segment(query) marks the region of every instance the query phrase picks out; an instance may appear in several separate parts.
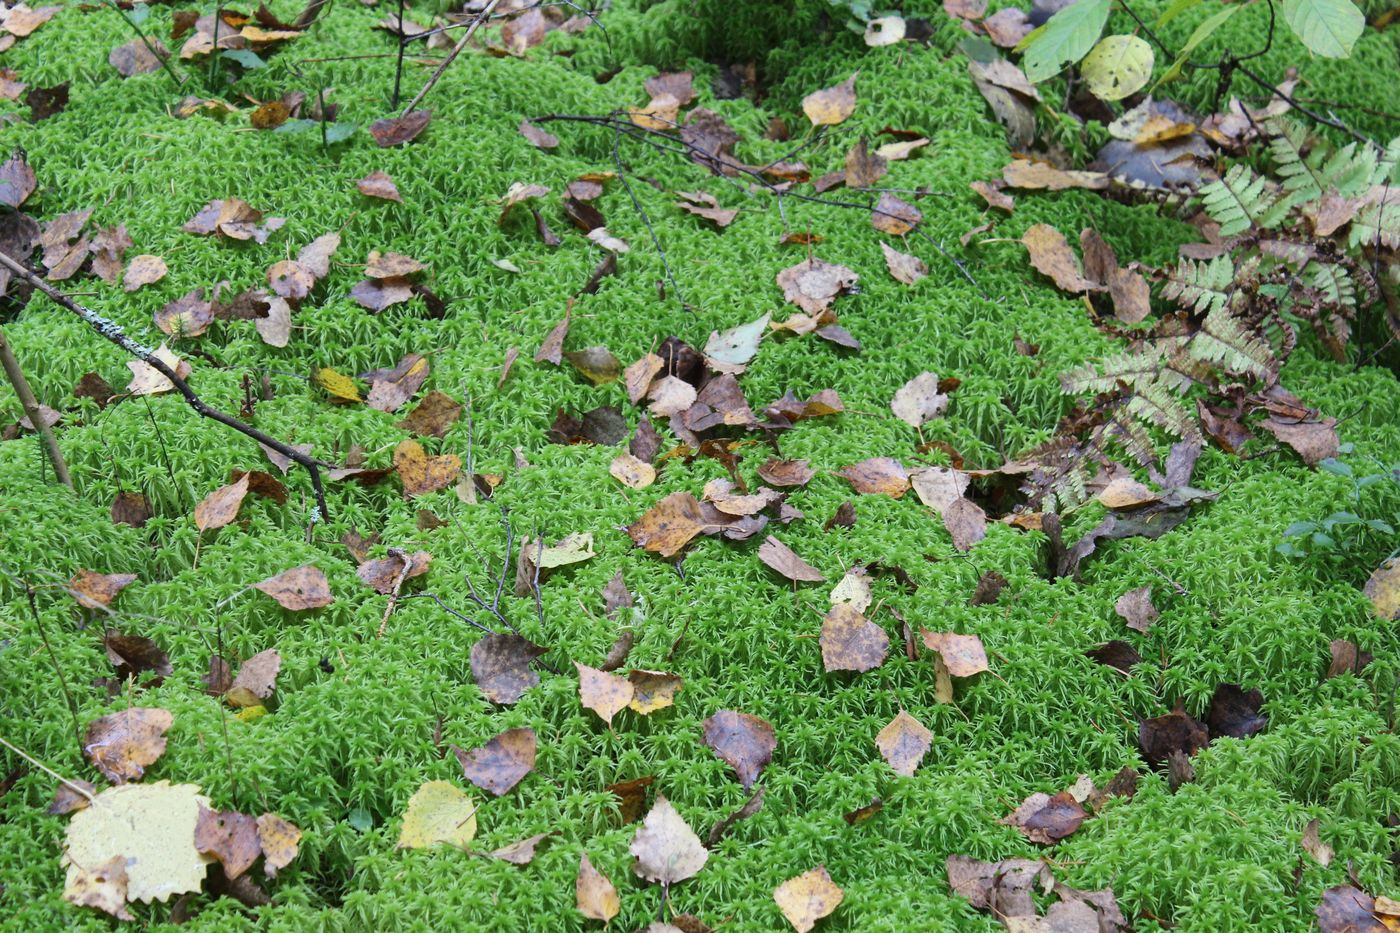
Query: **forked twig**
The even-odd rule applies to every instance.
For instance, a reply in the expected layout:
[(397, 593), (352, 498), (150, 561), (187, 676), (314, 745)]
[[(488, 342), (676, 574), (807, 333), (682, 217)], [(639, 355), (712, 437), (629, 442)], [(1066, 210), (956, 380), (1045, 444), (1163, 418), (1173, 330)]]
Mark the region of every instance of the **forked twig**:
[(489, 4), (479, 13), (424, 86), (402, 111), (400, 118), (413, 111), (438, 81), (446, 70), (466, 46), (481, 24), (487, 21), (500, 0), (490, 0)]

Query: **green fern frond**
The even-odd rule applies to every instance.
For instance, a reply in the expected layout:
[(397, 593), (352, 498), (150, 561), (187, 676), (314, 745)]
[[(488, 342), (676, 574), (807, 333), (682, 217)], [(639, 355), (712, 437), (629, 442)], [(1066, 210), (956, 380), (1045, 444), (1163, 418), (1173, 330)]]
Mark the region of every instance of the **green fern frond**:
[(1154, 445), (1149, 432), (1128, 411), (1121, 409), (1110, 418), (1106, 428), (1107, 436), (1114, 441), (1137, 463), (1144, 468), (1154, 463), (1156, 458)]
[(1400, 165), (1400, 136), (1392, 140), (1380, 157), (1370, 180), (1371, 186), (1382, 186), (1388, 183), (1400, 185), (1400, 173), (1396, 172)]
[(1323, 294), (1329, 303), (1355, 308), (1356, 303), (1356, 287), (1352, 276), (1342, 265), (1334, 263), (1318, 262), (1311, 266), (1307, 279), (1309, 284)]
[(1188, 409), (1169, 387), (1161, 383), (1151, 383), (1139, 387), (1129, 399), (1126, 408), (1137, 418), (1177, 437), (1194, 439), (1200, 437), (1193, 411)]
[(1206, 185), (1200, 191), (1206, 211), (1220, 226), (1221, 236), (1233, 236), (1254, 228), (1267, 229), (1277, 225), (1284, 217), (1290, 205), (1286, 199), (1279, 198), (1267, 179), (1244, 165), (1234, 165), (1221, 180)]
[(1162, 364), (1162, 351), (1154, 346), (1136, 351), (1129, 351), (1104, 358), (1098, 366), (1087, 364), (1061, 374), (1060, 380), (1063, 391), (1068, 394), (1096, 394), (1113, 391), (1122, 382), (1134, 387), (1158, 380)]
[(1352, 222), (1350, 229), (1349, 243), (1352, 248), (1362, 248), (1373, 247), (1377, 242), (1390, 249), (1400, 248), (1400, 184), (1373, 189), (1366, 206), (1362, 208)]
[(1235, 265), (1228, 253), (1206, 262), (1183, 259), (1175, 270), (1168, 270), (1162, 292), (1162, 298), (1175, 301), (1183, 307), (1198, 313), (1217, 310), (1225, 306), (1229, 299), (1235, 276)]
[(1215, 365), (1231, 373), (1266, 379), (1272, 372), (1274, 367), (1274, 352), (1270, 345), (1245, 329), (1238, 319), (1223, 310), (1216, 310), (1207, 315), (1200, 330), (1192, 337), (1188, 352), (1192, 358)]

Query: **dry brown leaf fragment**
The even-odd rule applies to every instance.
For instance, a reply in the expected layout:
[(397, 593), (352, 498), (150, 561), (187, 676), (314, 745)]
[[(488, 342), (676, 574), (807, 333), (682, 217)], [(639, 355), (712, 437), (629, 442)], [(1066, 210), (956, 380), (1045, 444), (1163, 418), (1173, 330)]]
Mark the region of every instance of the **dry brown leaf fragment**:
[(394, 252), (385, 252), (373, 250), (368, 254), (365, 270), (366, 276), (373, 279), (388, 279), (405, 277), (427, 269), (426, 265), (410, 256)]
[(531, 728), (516, 728), (507, 730), (495, 736), (484, 745), (469, 751), (453, 746), (453, 751), (462, 767), (464, 776), (476, 786), (498, 797), (504, 795), (534, 770), (536, 759), (536, 733)]
[(150, 254), (143, 254), (133, 258), (126, 268), (123, 278), (123, 290), (127, 292), (133, 292), (147, 285), (153, 284), (164, 278), (169, 270), (162, 257)]
[(575, 887), (577, 908), (586, 918), (601, 921), (606, 924), (617, 915), (620, 909), (620, 898), (612, 882), (603, 874), (594, 868), (585, 850), (581, 856)]
[(651, 402), (649, 410), (658, 417), (669, 417), (687, 412), (696, 402), (698, 394), (694, 386), (675, 375), (668, 375), (651, 383), (649, 395)]
[(88, 807), (92, 801), (92, 797), (96, 792), (95, 785), (85, 780), (76, 779), (60, 781), (56, 786), (53, 800), (45, 812), (50, 815), (66, 815)]
[(814, 126), (838, 125), (853, 115), (857, 101), (855, 85), (858, 72), (840, 84), (814, 92), (806, 96), (802, 102), (803, 111)]
[(878, 733), (875, 741), (881, 755), (894, 771), (903, 776), (912, 776), (931, 746), (932, 733), (917, 719), (901, 709), (897, 716)]
[(664, 367), (664, 363), (660, 356), (653, 352), (649, 352), (628, 366), (623, 372), (623, 379), (630, 402), (636, 406), (647, 394), (654, 379)]
[(883, 494), (899, 499), (910, 487), (909, 476), (900, 462), (888, 457), (875, 457), (842, 468), (837, 474), (847, 479), (858, 494)]
[(1319, 830), (1320, 822), (1319, 818), (1314, 818), (1305, 825), (1301, 838), (1301, 846), (1318, 864), (1325, 868), (1331, 863), (1334, 855), (1334, 849), (1321, 840)]
[(785, 917), (798, 933), (806, 933), (813, 929), (818, 920), (833, 913), (844, 899), (844, 891), (833, 882), (824, 864), (786, 881), (774, 890), (773, 897)]
[(914, 285), (928, 275), (928, 267), (922, 260), (915, 256), (894, 249), (882, 241), (880, 245), (885, 259), (888, 271), (895, 280), (907, 285)]
[(302, 832), (297, 826), (275, 814), (265, 813), (256, 818), (259, 843), (264, 855), (264, 873), (269, 878), (274, 878), (279, 870), (289, 864), (297, 855)]
[(734, 710), (720, 710), (703, 722), (703, 743), (734, 769), (744, 789), (749, 791), (758, 776), (771, 761), (776, 745), (776, 739), (772, 725), (760, 717)]
[(582, 705), (593, 711), (610, 726), (613, 716), (631, 703), (634, 695), (634, 685), (626, 678), (612, 674), (575, 662), (579, 677), (579, 694)]
[(872, 226), (878, 231), (894, 236), (902, 236), (915, 228), (923, 219), (922, 213), (914, 206), (896, 197), (888, 192), (883, 192), (872, 211), (871, 218)]
[(356, 188), (364, 196), (401, 203), (403, 200), (392, 177), (381, 170), (375, 170), (357, 181)]
[(425, 108), (407, 113), (401, 117), (380, 119), (371, 124), (369, 131), (380, 148), (388, 148), (402, 145), (413, 140), (423, 132), (431, 120), (432, 112)]
[(983, 509), (967, 497), (959, 497), (945, 507), (942, 511), (943, 522), (951, 537), (955, 549), (964, 553), (985, 537), (987, 525), (986, 515)]
[(404, 277), (391, 277), (382, 279), (367, 279), (357, 283), (351, 288), (350, 295), (356, 303), (368, 310), (377, 313), (389, 307), (409, 301), (414, 296), (414, 286)]
[(824, 668), (827, 673), (840, 670), (860, 672), (868, 672), (883, 664), (888, 654), (889, 638), (884, 629), (865, 618), (860, 610), (846, 603), (839, 603), (831, 608), (824, 618), (819, 639)]
[(659, 501), (626, 530), (636, 544), (663, 557), (671, 557), (684, 548), (693, 538), (707, 527), (699, 503), (690, 492), (677, 492), (669, 495)]
[(427, 359), (420, 354), (412, 353), (407, 355), (393, 368), (361, 375), (371, 381), (371, 388), (366, 400), (366, 405), (379, 411), (393, 412), (404, 405), (421, 387), (428, 377), (430, 369)]
[(1084, 277), (1080, 270), (1079, 263), (1063, 235), (1049, 224), (1036, 224), (1028, 228), (1021, 240), (1028, 250), (1031, 263), (1037, 270), (1051, 279), (1061, 290), (1077, 293), (1095, 289), (1095, 284)]
[(224, 693), (224, 698), (236, 707), (245, 708), (260, 705), (261, 701), (271, 696), (282, 662), (280, 654), (276, 649), (267, 649), (249, 658), (241, 665), (237, 676)]
[(1003, 180), (1009, 187), (1027, 189), (1064, 190), (1074, 188), (1100, 190), (1109, 187), (1109, 178), (1105, 173), (1061, 170), (1045, 162), (1017, 159), (1003, 168)]
[(1024, 800), (1013, 813), (999, 820), (1001, 824), (1015, 827), (1030, 841), (1044, 845), (1051, 845), (1070, 835), (1077, 830), (1088, 815), (1079, 801), (1068, 791), (1062, 791), (1052, 796), (1041, 792), (1033, 793)]
[(1371, 602), (1375, 615), (1381, 619), (1390, 620), (1400, 619), (1400, 558), (1392, 558), (1386, 561), (1371, 574), (1363, 588), (1363, 594)]
[(135, 921), (136, 917), (128, 911), (129, 883), (127, 872), (127, 855), (116, 854), (103, 863), (86, 866), (75, 863), (70, 864), (63, 896), (65, 900), (78, 906), (89, 907), (102, 911), (120, 920)]
[(67, 583), (68, 592), (82, 607), (90, 609), (99, 609), (110, 606), (112, 602), (121, 591), (137, 579), (137, 574), (101, 574), (81, 568)]
[(760, 561), (792, 582), (819, 582), (825, 579), (821, 573), (801, 558), (786, 545), (771, 535), (764, 540), (757, 553)]
[(397, 426), (419, 436), (443, 437), (458, 420), (463, 409), (463, 405), (444, 393), (432, 389), (404, 419), (396, 423)]
[(643, 489), (651, 485), (655, 481), (657, 474), (654, 467), (630, 453), (624, 452), (616, 457), (609, 466), (609, 472), (611, 476), (627, 487), (635, 489)]
[(615, 355), (605, 346), (592, 346), (581, 350), (568, 352), (563, 355), (579, 373), (595, 386), (607, 384), (617, 380), (621, 372), (621, 364)]
[(411, 554), (397, 549), (391, 549), (389, 557), (364, 561), (357, 569), (357, 576), (364, 583), (382, 595), (390, 595), (402, 581), (425, 574), (431, 565), (431, 553), (421, 550)]
[(532, 862), (536, 854), (535, 850), (542, 841), (556, 833), (551, 831), (537, 834), (492, 851), (487, 855), (520, 866), (525, 866)]
[(115, 785), (140, 780), (149, 766), (159, 760), (166, 748), (165, 733), (173, 723), (173, 715), (165, 709), (133, 707), (101, 717), (88, 724), (82, 749), (99, 772)]
[(939, 377), (926, 371), (911, 379), (895, 393), (890, 406), (896, 417), (917, 429), (930, 420), (941, 417), (946, 413), (949, 401), (948, 395), (940, 391)]
[(201, 532), (226, 526), (236, 519), (241, 505), (249, 490), (250, 476), (245, 474), (238, 479), (215, 490), (206, 496), (195, 508), (194, 517), (196, 525)]
[(629, 850), (636, 859), (634, 871), (638, 876), (667, 887), (694, 876), (705, 866), (709, 854), (698, 837), (664, 795), (658, 793), (654, 805), (630, 843)]
[(810, 314), (818, 314), (828, 308), (836, 297), (853, 287), (859, 279), (854, 271), (843, 265), (825, 262), (813, 256), (783, 270), (777, 275), (776, 282), (783, 290), (784, 298)]
[(261, 853), (261, 846), (255, 818), (235, 811), (213, 810), (201, 805), (194, 835), (194, 845), (200, 853), (214, 857), (223, 865), (225, 875), (231, 880), (237, 878), (250, 868)]
[(539, 674), (529, 667), (532, 662), (549, 650), (513, 633), (483, 635), (470, 650), (470, 665), (474, 681), (490, 702), (505, 705), (515, 704), (526, 691), (539, 683)]
[(410, 498), (435, 492), (445, 488), (456, 479), (461, 469), (461, 460), (456, 454), (430, 455), (414, 440), (405, 440), (394, 449), (393, 462), (402, 482), (405, 497)]
[(987, 656), (980, 637), (975, 635), (965, 635), (948, 632), (934, 632), (921, 628), (921, 636), (925, 646), (939, 655), (951, 674), (957, 677), (967, 677), (989, 670)]
[(1119, 596), (1115, 603), (1115, 611), (1126, 623), (1129, 628), (1145, 634), (1161, 615), (1152, 603), (1152, 585), (1145, 585), (1126, 592)]
[(16, 37), (23, 38), (30, 35), (64, 8), (60, 5), (46, 6), (34, 9), (22, 3), (18, 3), (10, 8), (3, 22), (3, 30)]
[(760, 478), (774, 486), (785, 487), (796, 487), (805, 486), (815, 475), (808, 460), (781, 460), (771, 457), (757, 471)]
[(683, 681), (680, 676), (669, 672), (640, 669), (631, 669), (628, 675), (628, 681), (633, 685), (633, 695), (628, 704), (629, 708), (642, 715), (647, 715), (658, 710), (672, 706), (676, 697), (683, 688)]
[(286, 609), (296, 611), (320, 608), (334, 603), (325, 573), (313, 564), (293, 568), (254, 584), (254, 588), (270, 596)]
[(910, 479), (912, 487), (923, 504), (941, 515), (947, 507), (963, 497), (971, 481), (969, 476), (962, 471), (944, 467), (929, 467), (911, 472)]

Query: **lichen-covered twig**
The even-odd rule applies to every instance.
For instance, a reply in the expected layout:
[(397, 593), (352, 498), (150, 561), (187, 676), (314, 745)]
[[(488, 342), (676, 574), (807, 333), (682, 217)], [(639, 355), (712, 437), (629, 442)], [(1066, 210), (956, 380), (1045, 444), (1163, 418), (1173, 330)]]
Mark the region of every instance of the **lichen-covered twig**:
[(0, 327), (0, 363), (33, 428), (38, 432), (58, 480), (71, 489), (73, 485), (66, 464), (51, 427), (43, 417), (38, 403), (5, 336), (4, 330)]
[(221, 423), (274, 450), (306, 469), (311, 479), (321, 521), (329, 517), (318, 460), (204, 402), (179, 375), (155, 355), (155, 351), (130, 338), (119, 325), (74, 301), (5, 252), (0, 250), (0, 264), (42, 292), (57, 304), (76, 315), (111, 343), (150, 366), (166, 378), (199, 415)]

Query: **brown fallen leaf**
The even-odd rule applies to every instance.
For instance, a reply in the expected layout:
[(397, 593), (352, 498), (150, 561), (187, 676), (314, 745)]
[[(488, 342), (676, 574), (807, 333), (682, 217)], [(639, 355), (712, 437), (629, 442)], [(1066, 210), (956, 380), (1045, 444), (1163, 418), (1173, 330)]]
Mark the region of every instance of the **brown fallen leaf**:
[(103, 636), (103, 646), (108, 659), (115, 669), (116, 676), (120, 681), (148, 671), (156, 675), (156, 683), (160, 679), (171, 675), (173, 671), (167, 655), (153, 640), (140, 635), (125, 635), (109, 629)]
[(429, 456), (421, 445), (412, 440), (405, 440), (394, 449), (393, 462), (401, 480), (406, 498), (429, 494), (445, 488), (457, 478), (461, 468), (460, 458), (454, 454)]
[(1333, 640), (1330, 644), (1331, 661), (1323, 678), (1328, 679), (1348, 673), (1358, 674), (1375, 658), (1369, 653), (1361, 650), (1358, 645), (1353, 642), (1345, 640)]
[(927, 265), (917, 257), (894, 249), (882, 241), (881, 247), (886, 263), (887, 269), (895, 280), (906, 285), (914, 285), (929, 274)]
[(1096, 662), (1115, 669), (1125, 675), (1130, 675), (1132, 667), (1143, 660), (1133, 646), (1122, 640), (1112, 640), (1096, 648), (1086, 651), (1085, 655)]
[(256, 819), (259, 842), (264, 855), (264, 873), (269, 878), (275, 878), (279, 870), (287, 866), (298, 854), (302, 831), (295, 825), (281, 817), (271, 813), (264, 813)]
[(1321, 840), (1319, 830), (1320, 822), (1319, 818), (1314, 818), (1305, 825), (1300, 842), (1302, 848), (1320, 865), (1324, 868), (1331, 864), (1334, 854), (1334, 849)]
[(353, 300), (362, 307), (370, 311), (377, 313), (395, 305), (409, 301), (414, 296), (414, 286), (404, 277), (390, 277), (381, 279), (366, 279), (353, 286), (350, 293)]
[(991, 182), (975, 181), (970, 183), (969, 187), (985, 199), (989, 207), (1002, 210), (1009, 214), (1014, 210), (1014, 199), (1002, 190), (998, 181)]
[(332, 604), (335, 600), (330, 591), (328, 581), (323, 571), (314, 565), (302, 565), (254, 584), (254, 588), (270, 596), (286, 609), (296, 611), (319, 608)]
[(703, 722), (703, 743), (734, 769), (744, 790), (750, 790), (758, 776), (771, 761), (776, 745), (776, 739), (771, 724), (759, 717), (733, 710), (720, 710)]
[(595, 346), (563, 354), (576, 370), (596, 386), (616, 381), (621, 372), (621, 363), (606, 346)]
[(836, 473), (847, 479), (858, 494), (883, 494), (898, 499), (910, 488), (909, 476), (900, 462), (887, 457), (875, 457), (843, 468)]
[(470, 650), (470, 665), (474, 681), (489, 701), (503, 705), (510, 705), (518, 701), (525, 692), (539, 683), (539, 675), (529, 666), (535, 659), (547, 653), (548, 649), (512, 633), (483, 635)]
[(195, 523), (201, 532), (226, 526), (235, 520), (242, 503), (248, 493), (250, 480), (249, 474), (245, 474), (238, 479), (209, 493), (197, 506), (194, 513)]
[(967, 551), (975, 544), (985, 538), (987, 523), (985, 513), (981, 507), (965, 497), (959, 497), (943, 509), (942, 516), (945, 527), (949, 532), (956, 550), (963, 552)]
[(818, 314), (828, 309), (836, 297), (855, 286), (859, 275), (844, 265), (830, 263), (811, 257), (783, 270), (777, 275), (776, 282), (783, 290), (784, 298), (810, 314)]
[[(866, 140), (863, 136), (848, 153), (845, 161), (842, 179), (847, 187), (853, 190), (872, 188), (888, 171), (886, 160), (878, 155), (870, 152)], [(881, 216), (879, 207), (872, 212), (872, 220), (876, 220)], [(907, 207), (917, 213), (910, 205), (904, 205)], [(885, 202), (883, 194), (880, 201)]]
[(165, 709), (133, 707), (97, 719), (88, 724), (82, 750), (100, 773), (115, 785), (140, 780), (146, 769), (162, 756), (166, 748), (165, 733), (173, 723), (173, 715)]
[(1277, 440), (1293, 449), (1307, 465), (1315, 467), (1324, 459), (1335, 457), (1339, 450), (1340, 442), (1336, 431), (1337, 419), (1329, 417), (1302, 419), (1270, 417), (1258, 422), (1257, 426), (1271, 433)]
[(593, 711), (610, 727), (613, 716), (631, 703), (634, 695), (634, 686), (628, 679), (590, 667), (575, 661), (579, 676), (579, 694), (582, 705)]
[(649, 775), (608, 785), (606, 789), (618, 799), (618, 812), (622, 824), (629, 824), (642, 818), (646, 800), (646, 790), (655, 780), (655, 776)]
[(1172, 753), (1179, 753), (1189, 758), (1209, 743), (1210, 739), (1206, 727), (1179, 707), (1168, 714), (1140, 721), (1138, 738), (1140, 748), (1145, 759), (1151, 766), (1161, 767)]
[(833, 913), (843, 900), (844, 891), (834, 883), (824, 865), (820, 865), (811, 870), (786, 881), (774, 890), (773, 897), (785, 917), (798, 933), (807, 933), (812, 930), (818, 920)]
[(545, 839), (556, 834), (553, 832), (545, 832), (518, 841), (490, 852), (488, 856), (520, 866), (524, 866), (529, 864), (534, 860), (536, 847)]
[(81, 569), (67, 583), (67, 592), (85, 609), (99, 609), (108, 607), (120, 592), (138, 578), (136, 574), (101, 574)]
[(770, 535), (761, 545), (758, 551), (758, 557), (766, 565), (792, 582), (821, 582), (826, 578), (817, 570), (801, 558), (781, 541)]
[(371, 124), (369, 131), (381, 149), (402, 145), (413, 140), (425, 130), (433, 115), (430, 110), (420, 109), (408, 113), (401, 117), (380, 119)]
[[(357, 569), (357, 575), (360, 580), (382, 595), (394, 593), (402, 581), (425, 574), (431, 565), (431, 553), (421, 550), (411, 554), (397, 549), (390, 549), (390, 556), (383, 558), (363, 561)], [(405, 568), (405, 557), (408, 563)]]
[(261, 853), (261, 847), (255, 818), (235, 811), (212, 810), (201, 804), (194, 834), (194, 846), (200, 853), (212, 856), (222, 864), (226, 877), (234, 880), (251, 867)]
[[(50, 815), (66, 815), (88, 807), (92, 802), (91, 798), (96, 792), (95, 785), (85, 780), (76, 779), (62, 781), (56, 786), (53, 800), (45, 812)], [(78, 787), (87, 794), (80, 793)]]
[(1061, 170), (1045, 162), (1017, 159), (1003, 168), (1003, 180), (1009, 187), (1027, 189), (1063, 190), (1074, 188), (1100, 190), (1109, 187), (1109, 175), (1099, 172), (1069, 171)]
[(564, 317), (550, 332), (533, 357), (536, 362), (547, 362), (557, 365), (562, 361), (562, 347), (570, 326), (571, 314), (571, 304)]
[(847, 603), (838, 603), (826, 615), (821, 628), (820, 643), (824, 668), (827, 673), (840, 670), (867, 672), (883, 664), (888, 654), (889, 638), (884, 629), (865, 618), (860, 610)]
[(1117, 319), (1128, 324), (1139, 323), (1151, 313), (1149, 285), (1141, 272), (1119, 267), (1115, 252), (1093, 228), (1085, 228), (1080, 235), (1084, 266), (1084, 277), (1108, 291), (1114, 307), (1114, 314)]
[(110, 519), (115, 524), (122, 524), (138, 528), (143, 527), (148, 520), (153, 517), (153, 513), (145, 496), (139, 492), (123, 491), (117, 494), (110, 508)]
[(1206, 724), (1211, 738), (1229, 737), (1244, 738), (1262, 731), (1267, 725), (1268, 717), (1260, 711), (1264, 702), (1261, 692), (1257, 689), (1246, 690), (1234, 683), (1222, 683), (1216, 688), (1207, 711)]
[(656, 479), (656, 471), (654, 467), (630, 453), (624, 452), (616, 457), (609, 466), (609, 472), (611, 476), (627, 487), (635, 489), (643, 489), (651, 485)]
[(915, 228), (923, 219), (921, 212), (915, 207), (885, 191), (881, 196), (872, 212), (871, 219), (872, 226), (878, 231), (895, 236), (903, 236)]
[(1088, 815), (1081, 805), (1068, 791), (1062, 791), (1052, 796), (1039, 792), (1029, 795), (1014, 812), (997, 822), (1015, 827), (1030, 841), (1044, 845), (1052, 845), (1076, 831)]
[(603, 874), (593, 867), (585, 850), (581, 856), (575, 887), (577, 908), (586, 918), (601, 921), (606, 924), (617, 915), (620, 909), (620, 898), (612, 882)]
[(530, 728), (514, 728), (498, 734), (481, 747), (467, 751), (452, 745), (452, 750), (461, 765), (465, 777), (479, 788), (499, 797), (511, 790), (534, 769), (536, 758), (536, 733)]
[(127, 292), (133, 292), (147, 285), (153, 284), (166, 276), (168, 269), (164, 260), (159, 256), (144, 253), (133, 258), (126, 268), (123, 279), (123, 289)]
[(1095, 284), (1084, 277), (1080, 269), (1079, 262), (1070, 248), (1064, 236), (1052, 226), (1045, 224), (1036, 224), (1027, 229), (1021, 240), (1028, 250), (1031, 263), (1035, 268), (1054, 282), (1057, 287), (1066, 292), (1077, 293), (1095, 289)]
[(628, 704), (629, 708), (642, 715), (648, 715), (655, 711), (672, 706), (678, 693), (683, 689), (683, 681), (680, 676), (669, 672), (640, 669), (631, 669), (628, 675), (628, 681), (633, 685), (633, 695)]
[(757, 471), (760, 478), (774, 486), (783, 487), (796, 487), (805, 486), (815, 475), (808, 460), (781, 460), (771, 457)]
[(709, 854), (697, 836), (665, 796), (658, 793), (654, 805), (630, 843), (629, 850), (636, 859), (633, 869), (638, 876), (666, 887), (692, 877), (705, 866)]
[(958, 677), (967, 677), (989, 670), (986, 653), (980, 637), (975, 635), (964, 635), (948, 632), (932, 632), (926, 629), (921, 629), (921, 636), (925, 647), (938, 653), (951, 675)]
[(840, 84), (814, 92), (806, 96), (802, 102), (803, 111), (814, 126), (836, 125), (843, 122), (853, 114), (857, 101), (855, 87), (857, 72)]
[(949, 401), (948, 395), (940, 391), (940, 383), (937, 376), (930, 372), (925, 371), (909, 381), (895, 393), (890, 406), (895, 416), (916, 429), (929, 421), (943, 416), (946, 412)]
[(444, 393), (432, 389), (404, 419), (396, 423), (397, 426), (419, 436), (443, 437), (458, 420), (463, 409), (463, 405)]
[(238, 674), (224, 693), (224, 697), (230, 704), (242, 708), (246, 708), (261, 705), (261, 701), (271, 696), (282, 662), (279, 652), (275, 649), (267, 649), (247, 659), (240, 667)]
[(376, 170), (362, 178), (356, 183), (357, 191), (369, 197), (402, 203), (403, 200), (392, 177), (380, 170)]
[(669, 495), (659, 501), (626, 530), (636, 544), (663, 557), (674, 556), (707, 527), (699, 503), (690, 492), (677, 492)]
[(1034, 28), (1026, 12), (1017, 8), (1009, 7), (999, 10), (981, 21), (980, 25), (994, 44), (1002, 48), (1015, 48)]
[(1115, 612), (1124, 619), (1128, 627), (1145, 634), (1161, 615), (1152, 603), (1152, 585), (1146, 585), (1123, 593), (1115, 603)]
[(912, 776), (931, 746), (932, 733), (920, 721), (901, 709), (897, 716), (877, 734), (875, 742), (882, 756), (895, 772), (904, 776)]
[(1378, 919), (1375, 898), (1351, 884), (1344, 884), (1331, 887), (1323, 891), (1321, 900), (1315, 911), (1320, 933), (1384, 933), (1395, 929), (1394, 925)]
[(858, 825), (871, 818), (882, 810), (884, 805), (882, 798), (876, 797), (868, 804), (843, 814), (841, 818), (850, 826)]

